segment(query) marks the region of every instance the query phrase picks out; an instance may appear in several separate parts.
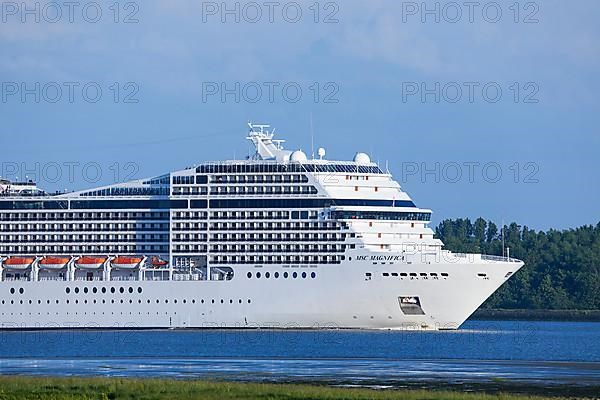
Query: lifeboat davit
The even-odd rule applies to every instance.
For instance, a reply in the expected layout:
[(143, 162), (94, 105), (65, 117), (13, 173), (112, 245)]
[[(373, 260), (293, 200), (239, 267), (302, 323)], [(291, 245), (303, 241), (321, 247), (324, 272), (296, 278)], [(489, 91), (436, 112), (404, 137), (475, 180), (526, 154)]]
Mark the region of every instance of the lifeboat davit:
[(47, 257), (40, 261), (39, 265), (41, 269), (59, 270), (65, 268), (71, 259), (68, 257)]
[(28, 257), (10, 257), (3, 262), (3, 266), (8, 269), (17, 270), (26, 270), (32, 265), (36, 258)]
[(142, 257), (135, 257), (119, 256), (115, 258), (111, 261), (112, 267), (118, 269), (135, 269), (142, 261)]
[(75, 263), (78, 268), (83, 269), (99, 269), (103, 267), (105, 260), (106, 262), (106, 257), (93, 257), (83, 256), (85, 257), (80, 257)]
[(159, 258), (153, 255), (151, 263), (153, 267), (158, 268), (160, 268), (165, 266), (169, 263), (168, 262)]

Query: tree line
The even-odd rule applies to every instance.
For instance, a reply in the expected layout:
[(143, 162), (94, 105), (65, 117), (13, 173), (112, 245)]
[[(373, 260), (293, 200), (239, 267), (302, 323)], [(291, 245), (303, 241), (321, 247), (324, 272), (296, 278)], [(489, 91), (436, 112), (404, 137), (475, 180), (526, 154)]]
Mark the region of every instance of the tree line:
[(436, 237), (443, 241), (447, 250), (463, 253), (480, 253), (492, 255), (503, 255), (503, 244), (510, 249), (510, 256), (525, 261), (525, 266), (484, 303), (483, 308), (521, 309), (578, 309), (585, 310), (600, 309), (600, 224), (582, 226), (575, 229), (561, 230), (536, 231), (514, 223), (499, 228), (494, 222), (478, 218), (473, 222), (468, 219), (448, 219), (441, 222), (435, 229)]

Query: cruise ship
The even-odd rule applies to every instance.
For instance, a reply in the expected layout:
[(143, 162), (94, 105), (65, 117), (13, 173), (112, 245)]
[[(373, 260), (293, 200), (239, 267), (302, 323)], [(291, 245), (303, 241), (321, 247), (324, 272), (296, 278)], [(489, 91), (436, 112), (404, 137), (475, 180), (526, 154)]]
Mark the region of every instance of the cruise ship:
[(389, 172), (382, 169), (361, 151), (350, 161), (327, 161), (324, 148), (318, 149), (317, 157), (284, 149), (283, 140), (276, 140), (269, 125), (250, 124), (247, 138), (255, 147), (255, 153), (244, 160), (212, 162), (150, 178), (70, 193), (47, 194), (31, 182), (0, 181), (0, 329), (61, 329), (234, 328), (323, 329), (335, 328), (435, 330), (456, 329), (495, 291), (524, 264), (513, 258), (449, 252), (428, 226), (432, 211), (416, 205)]

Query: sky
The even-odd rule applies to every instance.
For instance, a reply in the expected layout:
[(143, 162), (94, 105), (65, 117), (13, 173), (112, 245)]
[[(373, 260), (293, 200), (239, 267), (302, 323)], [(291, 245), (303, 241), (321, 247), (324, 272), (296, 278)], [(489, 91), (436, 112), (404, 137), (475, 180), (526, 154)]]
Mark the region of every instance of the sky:
[(434, 210), (434, 224), (445, 218), (470, 217), (517, 223), (536, 229), (564, 229), (600, 222), (600, 103), (598, 96), (600, 85), (600, 3), (592, 0), (563, 1), (425, 2), (378, 0), (238, 2), (162, 1), (117, 2), (113, 1), (2, 2), (0, 13), (0, 177), (34, 179), (46, 190), (76, 190), (157, 175), (210, 160), (243, 159), (251, 150), (245, 138), (248, 121), (271, 124), (289, 149), (311, 151), (311, 118), (315, 147), (325, 147), (327, 159), (351, 160), (357, 151), (366, 152), (395, 177), (420, 207)]

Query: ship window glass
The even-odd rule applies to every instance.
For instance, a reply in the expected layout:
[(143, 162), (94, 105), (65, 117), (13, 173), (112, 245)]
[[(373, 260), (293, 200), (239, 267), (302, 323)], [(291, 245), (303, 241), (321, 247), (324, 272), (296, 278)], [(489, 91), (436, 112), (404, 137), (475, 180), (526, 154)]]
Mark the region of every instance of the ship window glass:
[(86, 287), (84, 287), (83, 292), (87, 294), (88, 292), (88, 288)]
[(311, 278), (314, 278), (312, 279), (316, 278), (316, 273), (315, 272), (311, 272)]
[(252, 273), (250, 272), (248, 272), (247, 275), (248, 278), (252, 278)]
[(74, 289), (75, 293), (79, 293), (79, 288), (77, 287)]
[(283, 276), (285, 277), (283, 278), (288, 278), (289, 277), (289, 273), (288, 272), (284, 272)]
[(302, 277), (304, 280), (307, 276), (306, 272), (302, 272)]
[(128, 290), (130, 294), (134, 292), (134, 289), (131, 287), (130, 286)]
[(266, 272), (265, 274), (265, 278), (268, 278), (266, 279), (270, 278), (270, 272)]
[(293, 272), (292, 276), (293, 276), (294, 279), (297, 278), (298, 275), (297, 272)]
[(70, 288), (67, 287), (66, 289), (66, 293), (69, 294), (70, 292)]
[(274, 275), (274, 276), (276, 279), (279, 278), (279, 272), (275, 272)]
[(261, 278), (261, 273), (259, 272), (257, 272), (256, 275), (257, 278)]
[(124, 293), (124, 288), (122, 287), (120, 287), (119, 290), (120, 293)]
[(139, 287), (137, 288), (137, 292), (141, 294), (142, 293), (142, 289), (143, 288)]
[(106, 287), (102, 287), (102, 293), (106, 293)]

